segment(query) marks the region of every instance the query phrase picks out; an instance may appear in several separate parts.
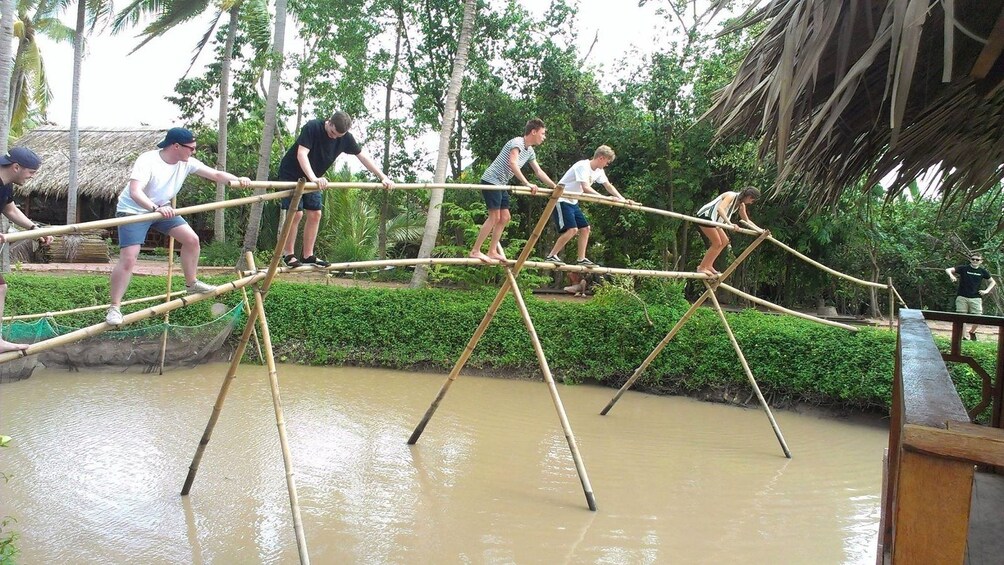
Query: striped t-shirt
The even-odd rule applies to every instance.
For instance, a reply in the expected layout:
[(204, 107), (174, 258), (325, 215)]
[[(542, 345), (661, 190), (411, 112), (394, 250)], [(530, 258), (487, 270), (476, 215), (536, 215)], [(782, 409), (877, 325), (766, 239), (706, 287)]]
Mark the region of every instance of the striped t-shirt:
[(493, 162), (486, 170), (482, 176), (483, 180), (490, 184), (501, 185), (508, 185), (514, 174), (509, 165), (509, 155), (514, 148), (518, 149), (519, 153), (517, 159), (517, 164), (521, 168), (529, 161), (535, 160), (535, 152), (533, 147), (526, 147), (524, 137), (520, 136), (512, 139), (507, 142)]

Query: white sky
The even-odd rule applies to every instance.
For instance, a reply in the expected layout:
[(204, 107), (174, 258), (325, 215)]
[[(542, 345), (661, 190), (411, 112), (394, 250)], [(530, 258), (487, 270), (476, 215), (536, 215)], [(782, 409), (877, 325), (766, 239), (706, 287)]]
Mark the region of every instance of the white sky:
[[(202, 17), (153, 41), (131, 55), (127, 55), (138, 42), (131, 31), (113, 37), (107, 32), (90, 37), (82, 71), (80, 117), (80, 127), (172, 127), (178, 119), (177, 109), (164, 98), (174, 94), (174, 85), (187, 69), (194, 47), (208, 26), (209, 17)], [(579, 53), (585, 53), (598, 30), (599, 38), (588, 61), (604, 68), (614, 67), (634, 46), (648, 53), (661, 35), (655, 28), (665, 24), (665, 18), (656, 15), (653, 7), (638, 8), (636, 0), (616, 0), (617, 9), (612, 9), (610, 0), (581, 0), (577, 32)], [(48, 116), (50, 122), (69, 127), (73, 57), (72, 45), (52, 43), (43, 37), (39, 40), (53, 93)], [(541, 0), (521, 0), (539, 13), (546, 4)], [(204, 53), (192, 73), (197, 76), (211, 55)], [(62, 19), (72, 27), (72, 15), (68, 14)], [(288, 52), (291, 40), (286, 41)]]

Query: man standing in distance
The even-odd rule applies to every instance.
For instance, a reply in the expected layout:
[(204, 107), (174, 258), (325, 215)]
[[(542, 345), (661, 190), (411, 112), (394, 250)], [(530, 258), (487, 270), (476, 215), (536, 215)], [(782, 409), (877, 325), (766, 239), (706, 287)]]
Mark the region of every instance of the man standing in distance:
[[(980, 315), (983, 313), (982, 304), (982, 296), (986, 295), (995, 287), (996, 283), (987, 270), (982, 267), (982, 256), (978, 253), (971, 256), (969, 265), (962, 265), (945, 269), (952, 282), (958, 282), (958, 289), (956, 299), (956, 312), (965, 313)], [(978, 325), (974, 324), (970, 327), (969, 338), (974, 341), (977, 339), (976, 332)], [(980, 289), (983, 279), (989, 279), (989, 283), (986, 289)]]
[(177, 215), (170, 203), (180, 190), (187, 176), (191, 173), (215, 182), (239, 181), (242, 186), (250, 186), (249, 177), (240, 177), (211, 168), (193, 157), (197, 147), (193, 133), (188, 129), (177, 127), (168, 130), (164, 140), (153, 150), (141, 154), (134, 164), (129, 181), (119, 196), (115, 217), (125, 217), (158, 211), (161, 218), (118, 226), (120, 257), (112, 272), (110, 284), (111, 304), (106, 315), (106, 322), (112, 325), (122, 325), (121, 301), (126, 291), (142, 245), (150, 228), (173, 237), (182, 246), (180, 257), (188, 294), (212, 292), (216, 288), (196, 279), (196, 272), (201, 248), (198, 236), (183, 218)]
[[(351, 117), (345, 112), (337, 111), (327, 120), (314, 119), (307, 122), (302, 128), (296, 141), (285, 153), (279, 165), (278, 181), (297, 181), (301, 178), (317, 183), (319, 188), (324, 189), (328, 181), (324, 176), (340, 154), (344, 153), (354, 155), (365, 168), (379, 178), (384, 187), (391, 189), (395, 185), (370, 159), (349, 130), (352, 123)], [(318, 191), (304, 194), (292, 221), (293, 227), (284, 245), (283, 258), (287, 266), (295, 268), (310, 263), (322, 267), (329, 266), (328, 262), (317, 258), (314, 250), (322, 212), (322, 193)], [(300, 221), (306, 210), (306, 215), (300, 259), (294, 254), (295, 242)], [(288, 210), (292, 198), (284, 198), (281, 203), (282, 209)]]
[[(38, 229), (39, 226), (26, 217), (13, 201), (13, 186), (23, 184), (33, 177), (41, 163), (40, 158), (32, 151), (26, 147), (15, 147), (10, 149), (6, 155), (0, 156), (0, 212), (16, 225), (27, 230)], [(26, 349), (29, 345), (10, 342), (0, 338), (0, 353)], [(0, 274), (0, 318), (2, 318), (7, 290), (7, 285), (1, 272)], [(41, 245), (49, 245), (52, 240), (52, 235), (39, 238)], [(0, 233), (0, 242), (5, 242), (5, 237)]]
[[(515, 175), (520, 184), (527, 186), (536, 194), (537, 186), (529, 182), (520, 170), (528, 161), (535, 175), (553, 189), (556, 185), (538, 165), (533, 147), (542, 143), (546, 138), (546, 127), (542, 120), (536, 118), (528, 121), (525, 127), (523, 136), (510, 139), (503, 147), (498, 155), (482, 176), (481, 184), (500, 185), (507, 185)], [(500, 241), (505, 227), (510, 222), (510, 195), (508, 190), (481, 190), (488, 211), (488, 215), (468, 256), (482, 261), (505, 260)], [(486, 255), (480, 250), (489, 234), (493, 235)]]

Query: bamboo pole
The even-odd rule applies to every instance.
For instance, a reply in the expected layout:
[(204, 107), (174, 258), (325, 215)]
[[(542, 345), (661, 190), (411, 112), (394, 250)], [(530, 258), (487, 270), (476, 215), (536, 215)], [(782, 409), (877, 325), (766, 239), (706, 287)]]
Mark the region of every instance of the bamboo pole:
[[(123, 324), (130, 324), (162, 315), (166, 312), (171, 311), (215, 297), (238, 289), (263, 279), (264, 275), (255, 274), (216, 287), (214, 291), (200, 294), (183, 296), (174, 300), (128, 314), (123, 316)], [(11, 351), (0, 354), (0, 364), (22, 357), (39, 353), (63, 345), (76, 342), (86, 338), (95, 336), (118, 327), (102, 322), (54, 337), (50, 339), (32, 344), (26, 350)]]
[[(256, 329), (252, 326), (252, 336), (251, 338), (254, 342), (260, 362), (264, 363), (264, 357)], [(242, 289), (242, 297), (245, 310), (249, 315), (252, 310), (247, 293), (246, 289)]]
[[(688, 310), (647, 357), (601, 411), (600, 415), (606, 415), (623, 395), (640, 377), (651, 363), (661, 352), (698, 308), (707, 300), (711, 292), (707, 290)], [(711, 283), (717, 285), (730, 276), (746, 258), (750, 256), (755, 249), (769, 237), (767, 233), (763, 232), (741, 253), (733, 263), (729, 265), (723, 273)]]
[(545, 381), (554, 405), (584, 491), (588, 506), (591, 511), (597, 511), (595, 499), (583, 462), (562, 402), (537, 333), (515, 278), (510, 268), (506, 266), (505, 270), (507, 279), (529, 335)]
[[(437, 395), (408, 440), (409, 446), (417, 443), (429, 421), (471, 355), (474, 349), (496, 313), (510, 287), (508, 279), (504, 281), (482, 320), (459, 357)], [(552, 212), (562, 192), (562, 188), (559, 184), (557, 189), (553, 190), (547, 204), (544, 209), (522, 251), (512, 268), (514, 274), (518, 274), (550, 218)]]
[(788, 309), (739, 290), (724, 283), (719, 283), (719, 287), (724, 289), (740, 297), (755, 303), (782, 313), (797, 317), (818, 323), (854, 332), (858, 331), (858, 328), (846, 324), (824, 319), (793, 310)]
[[(172, 289), (175, 238), (169, 236), (168, 258), (168, 262), (166, 280), (165, 302), (170, 300), (170, 296)], [(159, 370), (159, 374), (163, 375), (164, 368), (166, 357), (166, 352), (168, 336), (169, 313), (165, 313), (164, 318), (165, 329), (162, 336), (162, 344)], [(177, 206), (176, 197), (173, 197), (171, 204), (172, 209)]]
[[(263, 294), (260, 287), (254, 285), (253, 290), (255, 301), (255, 309), (263, 343), (263, 349), (268, 370), (268, 376), (282, 455), (298, 551), (301, 564), (308, 565), (310, 561), (303, 527), (291, 456), (286, 432), (285, 423), (278, 382), (278, 378), (269, 328), (264, 308)], [(252, 254), (248, 251), (246, 261), (254, 269), (254, 259)], [(271, 265), (270, 270), (274, 270), (276, 265)]]
[(884, 289), (888, 285), (863, 280), (845, 274), (835, 270), (812, 259), (797, 251), (783, 243), (771, 237), (770, 242), (802, 260), (818, 268), (835, 276), (858, 284), (864, 286)]
[(889, 310), (889, 328), (891, 331), (894, 330), (895, 302), (894, 295), (894, 288), (892, 284), (892, 280), (890, 276), (888, 279), (888, 288)]
[(792, 455), (784, 439), (773, 415), (758, 386), (750, 368), (735, 337), (713, 290), (709, 283), (704, 283), (710, 294), (710, 298), (719, 317), (724, 327), (728, 337), (740, 361), (744, 371), (762, 407), (768, 418), (781, 447), (786, 457), (791, 459)]
[[(236, 376), (239, 365), (253, 331), (258, 310), (253, 309), (248, 311), (245, 327), (234, 354), (222, 384), (208, 422), (190, 466), (186, 479), (181, 492), (181, 496), (187, 496), (190, 492), (201, 461), (221, 412), (230, 387)], [(283, 227), (282, 236), (277, 241), (272, 260), (267, 271), (263, 273), (258, 272), (254, 275), (259, 277), (263, 280), (262, 287), (266, 292), (274, 277), (285, 239), (291, 229), (293, 215), (288, 215)], [(302, 188), (297, 188), (294, 193), (290, 202), (294, 210), (299, 204), (302, 194)], [(301, 179), (300, 187), (304, 184)]]
[(906, 308), (908, 306), (904, 299), (901, 296), (898, 291), (891, 283), (891, 277), (890, 280), (890, 286), (895, 294), (902, 307)]
[[(16, 321), (43, 318), (105, 310), (111, 305), (109, 304), (103, 304), (66, 310), (41, 313), (21, 315), (4, 317), (2, 321)], [(151, 296), (128, 300), (121, 303), (121, 306), (129, 305), (160, 300), (160, 294)], [(169, 294), (173, 298), (186, 294), (186, 291), (177, 291)], [(239, 277), (249, 276), (250, 274), (239, 273)]]

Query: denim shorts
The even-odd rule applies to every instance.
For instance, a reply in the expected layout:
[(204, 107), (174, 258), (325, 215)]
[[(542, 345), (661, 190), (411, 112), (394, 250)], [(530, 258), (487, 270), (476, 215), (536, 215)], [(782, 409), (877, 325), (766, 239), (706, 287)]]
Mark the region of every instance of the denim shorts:
[(558, 207), (554, 209), (552, 215), (554, 219), (559, 233), (563, 233), (569, 229), (576, 228), (584, 228), (590, 225), (587, 220), (578, 204), (573, 204), (565, 202), (559, 202)]
[[(298, 210), (322, 210), (322, 191), (303, 193), (298, 206)], [(291, 203), (291, 197), (286, 197), (281, 199), (280, 206), (283, 210), (288, 210)]]
[[(161, 219), (152, 221), (140, 222), (118, 226), (118, 236), (120, 249), (135, 245), (142, 245), (145, 241), (148, 231), (152, 228), (164, 234), (168, 234), (173, 228), (188, 224), (182, 216), (175, 216), (168, 219)], [(117, 218), (132, 216), (135, 214), (116, 213)]]
[[(510, 209), (510, 190), (506, 189), (507, 190), (481, 190), (487, 209), (491, 210), (502, 209)], [(489, 185), (494, 183), (487, 182), (485, 179), (481, 179), (481, 184), (485, 184)]]

